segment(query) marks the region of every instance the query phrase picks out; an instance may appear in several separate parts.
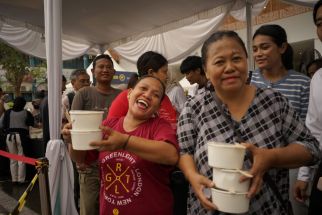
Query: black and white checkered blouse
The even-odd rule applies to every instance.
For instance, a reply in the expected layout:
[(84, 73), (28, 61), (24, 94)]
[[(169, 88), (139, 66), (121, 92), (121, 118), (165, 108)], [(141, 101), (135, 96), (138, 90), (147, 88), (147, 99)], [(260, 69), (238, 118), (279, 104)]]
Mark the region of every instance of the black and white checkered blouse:
[[(261, 148), (273, 148), (286, 146), (290, 143), (295, 143), (303, 145), (310, 151), (314, 158), (314, 162), (317, 162), (319, 158), (318, 150), (318, 143), (311, 134), (292, 107), (290, 107), (287, 99), (278, 92), (271, 89), (263, 89), (257, 88), (255, 96), (247, 112), (243, 117), (240, 122), (233, 120), (226, 106), (215, 99), (214, 92), (209, 90), (195, 96), (187, 102), (179, 118), (177, 131), (181, 154), (189, 154), (193, 156), (197, 168), (200, 173), (212, 180), (212, 169), (208, 166), (207, 147), (207, 142), (212, 141), (216, 141), (230, 143), (242, 141), (252, 143)], [(251, 199), (249, 214), (257, 215), (278, 215), (285, 214), (278, 199), (268, 184), (264, 182), (260, 192), (255, 197)], [(272, 169), (268, 172), (286, 203), (288, 200), (288, 191), (289, 185), (288, 170), (280, 168), (278, 169)], [(202, 207), (191, 188), (188, 203), (188, 214), (192, 215), (205, 214), (222, 214), (207, 211)], [(250, 169), (251, 165), (250, 161), (245, 158), (244, 169)], [(222, 108), (220, 111), (219, 104)]]

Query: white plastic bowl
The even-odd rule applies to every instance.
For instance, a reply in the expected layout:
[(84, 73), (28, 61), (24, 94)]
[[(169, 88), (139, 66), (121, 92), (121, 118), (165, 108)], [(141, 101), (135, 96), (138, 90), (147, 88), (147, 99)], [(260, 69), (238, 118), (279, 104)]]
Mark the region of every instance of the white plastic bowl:
[(87, 131), (98, 130), (100, 125), (101, 125), (103, 118), (104, 111), (91, 111), (77, 110), (73, 110), (69, 112), (71, 118), (72, 126), (73, 130), (80, 131)]
[(237, 192), (248, 192), (250, 184), (250, 180), (248, 180), (241, 182), (239, 181), (241, 176), (243, 175), (249, 178), (249, 179), (253, 176), (244, 171), (238, 170), (223, 169), (217, 168), (213, 168), (213, 181), (215, 184), (216, 188), (217, 188), (228, 191)]
[(249, 203), (250, 201), (246, 196), (247, 193), (237, 193), (224, 191), (211, 188), (212, 194), (212, 201), (217, 207), (219, 211), (229, 213), (246, 213), (249, 209)]
[(87, 131), (81, 131), (71, 130), (71, 132), (72, 146), (74, 150), (90, 150), (98, 148), (97, 147), (89, 146), (90, 142), (102, 140), (102, 134), (101, 130)]
[(240, 144), (219, 143), (217, 142), (209, 142), (208, 145), (208, 162), (209, 166), (218, 168), (229, 169), (242, 169), (243, 165), (246, 147)]

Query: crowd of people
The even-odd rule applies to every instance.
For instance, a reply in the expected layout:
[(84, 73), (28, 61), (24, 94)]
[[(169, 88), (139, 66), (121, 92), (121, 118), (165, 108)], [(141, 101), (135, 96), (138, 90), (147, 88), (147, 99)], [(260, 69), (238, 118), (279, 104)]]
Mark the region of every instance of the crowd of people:
[[(262, 215), (281, 214), (310, 215), (322, 213), (322, 166), (320, 161), (322, 156), (322, 99), (321, 95), (322, 71), (322, 59), (316, 59), (307, 65), (307, 75), (294, 70), (293, 63), (293, 50), (287, 39), (287, 34), (284, 28), (275, 24), (261, 25), (253, 35), (253, 55), (249, 57), (243, 41), (236, 32), (227, 30), (214, 32), (204, 43), (201, 50), (201, 56), (189, 56), (181, 62), (180, 71), (191, 84), (197, 85), (188, 97), (177, 80), (168, 75), (168, 60), (161, 54), (154, 51), (145, 52), (137, 60), (138, 73), (134, 75), (125, 90), (113, 88), (111, 84), (115, 72), (113, 62), (109, 55), (102, 54), (94, 57), (92, 72), (96, 84), (92, 86), (86, 70), (80, 69), (74, 71), (70, 77), (74, 89), (62, 98), (62, 135), (74, 164), (75, 186), (75, 203), (81, 215), (114, 214), (147, 214), (202, 215), (223, 214), (207, 194), (207, 190), (216, 186), (212, 180), (213, 172), (208, 163), (207, 143), (211, 141), (229, 143), (239, 143), (245, 146), (247, 151), (243, 166), (253, 175), (247, 195), (251, 202), (247, 214)], [(46, 97), (33, 103), (35, 110), (33, 114), (24, 109), (26, 102), (23, 97), (16, 97), (12, 108), (6, 109), (4, 105), (4, 96), (0, 90), (0, 124), (4, 131), (6, 146), (10, 153), (24, 155), (29, 153), (24, 144), (28, 143), (30, 126), (43, 128), (45, 142), (49, 142), (48, 115), (48, 102)], [(96, 110), (105, 111), (100, 128), (103, 134), (102, 140), (90, 142), (99, 150), (79, 151), (72, 148), (70, 131), (73, 125), (67, 119), (69, 110)], [(10, 165), (12, 183), (23, 183), (25, 179), (25, 168), (23, 163), (11, 160)], [(313, 12), (313, 19), (317, 29), (318, 38), (322, 41), (322, 0), (316, 3)], [(252, 56), (256, 65), (256, 70), (250, 73), (247, 61)]]

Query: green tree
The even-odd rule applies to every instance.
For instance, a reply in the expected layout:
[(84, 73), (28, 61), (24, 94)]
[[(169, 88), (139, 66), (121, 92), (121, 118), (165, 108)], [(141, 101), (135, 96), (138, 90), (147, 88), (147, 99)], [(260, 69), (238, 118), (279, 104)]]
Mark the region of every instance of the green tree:
[(45, 81), (47, 76), (47, 68), (46, 68), (47, 66), (45, 62), (40, 64), (35, 67), (30, 68), (30, 74), (33, 78), (34, 79), (38, 80), (39, 81)]
[(5, 44), (0, 42), (0, 64), (5, 71), (6, 69), (5, 77), (10, 84), (14, 87), (14, 92), (15, 96), (19, 96), (21, 95), (20, 90), (21, 85), (24, 78), (27, 73), (28, 75), (29, 69), (28, 70), (29, 62), (29, 56), (23, 53), (18, 51), (11, 47)]

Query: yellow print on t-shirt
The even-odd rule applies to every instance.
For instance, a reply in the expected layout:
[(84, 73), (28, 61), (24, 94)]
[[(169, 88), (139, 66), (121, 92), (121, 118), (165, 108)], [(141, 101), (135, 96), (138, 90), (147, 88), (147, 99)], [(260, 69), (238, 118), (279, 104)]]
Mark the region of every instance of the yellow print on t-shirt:
[(102, 175), (103, 183), (102, 184), (104, 192), (103, 193), (106, 201), (111, 204), (120, 206), (129, 204), (137, 197), (141, 194), (143, 185), (142, 175), (140, 169), (136, 168), (133, 162), (133, 158), (127, 154), (127, 156), (123, 156), (109, 157), (111, 159), (106, 159), (106, 157), (101, 161)]

